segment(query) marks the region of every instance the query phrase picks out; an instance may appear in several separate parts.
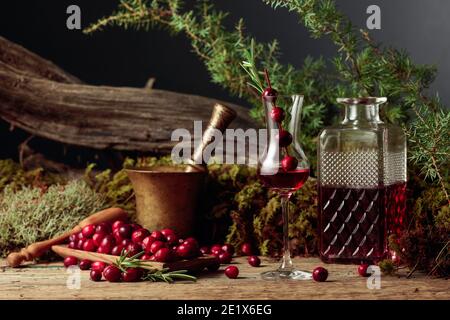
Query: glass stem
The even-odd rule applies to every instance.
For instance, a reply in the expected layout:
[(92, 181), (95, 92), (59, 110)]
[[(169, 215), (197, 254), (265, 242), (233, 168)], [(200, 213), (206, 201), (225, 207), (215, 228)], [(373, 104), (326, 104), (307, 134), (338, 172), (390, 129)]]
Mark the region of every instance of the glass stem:
[(289, 235), (289, 200), (291, 196), (291, 193), (287, 193), (285, 194), (281, 194), (282, 219), (283, 223), (283, 253), (282, 262), (279, 268), (280, 271), (285, 271), (290, 272), (293, 268), (293, 264), (291, 258), (290, 248)]

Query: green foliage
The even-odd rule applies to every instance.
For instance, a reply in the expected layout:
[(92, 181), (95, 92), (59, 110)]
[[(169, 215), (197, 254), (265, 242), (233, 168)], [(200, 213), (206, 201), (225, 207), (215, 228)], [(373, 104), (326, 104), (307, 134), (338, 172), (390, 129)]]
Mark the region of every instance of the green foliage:
[(27, 187), (22, 186), (20, 191), (14, 191), (14, 185), (7, 186), (0, 196), (0, 255), (5, 256), (9, 251), (24, 247), (38, 241), (46, 240), (71, 229), (87, 216), (105, 207), (105, 200), (103, 196), (95, 192), (83, 181), (73, 181), (65, 185), (55, 184), (44, 190), (38, 187)]

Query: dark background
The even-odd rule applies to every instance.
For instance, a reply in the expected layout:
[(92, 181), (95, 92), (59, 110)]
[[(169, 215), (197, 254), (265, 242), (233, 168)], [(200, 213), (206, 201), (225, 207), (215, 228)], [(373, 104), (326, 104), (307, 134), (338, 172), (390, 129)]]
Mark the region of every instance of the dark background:
[[(113, 27), (87, 37), (79, 31), (71, 31), (66, 28), (66, 8), (71, 4), (80, 5), (82, 13), (82, 27), (86, 27), (97, 19), (112, 12), (117, 6), (117, 0), (28, 0), (24, 1), (2, 1), (0, 8), (0, 35), (50, 60), (87, 83), (120, 86), (144, 86), (149, 77), (156, 77), (156, 88), (201, 95), (239, 102), (244, 105), (243, 101), (229, 96), (226, 91), (211, 83), (207, 72), (203, 65), (191, 51), (189, 42), (181, 35), (174, 37), (161, 30), (143, 31), (137, 32)], [(372, 4), (380, 5), (382, 12), (382, 30), (372, 32), (375, 38), (387, 45), (406, 49), (416, 63), (436, 64), (440, 72), (432, 90), (439, 92), (443, 102), (448, 104), (450, 97), (447, 85), (450, 79), (450, 62), (448, 58), (450, 46), (450, 0), (336, 0), (340, 9), (349, 16), (356, 25), (364, 27), (367, 19), (366, 8)], [(230, 28), (240, 17), (244, 18), (248, 32), (261, 41), (269, 41), (276, 37), (280, 41), (283, 61), (299, 66), (307, 55), (331, 57), (337, 50), (328, 39), (315, 40), (310, 38), (308, 32), (297, 21), (296, 15), (283, 9), (275, 11), (260, 0), (215, 0), (216, 7), (230, 12), (229, 23)], [(8, 153), (15, 153), (17, 145), (10, 140)], [(6, 124), (1, 124), (0, 137), (5, 135)], [(27, 137), (23, 134), (19, 139)]]

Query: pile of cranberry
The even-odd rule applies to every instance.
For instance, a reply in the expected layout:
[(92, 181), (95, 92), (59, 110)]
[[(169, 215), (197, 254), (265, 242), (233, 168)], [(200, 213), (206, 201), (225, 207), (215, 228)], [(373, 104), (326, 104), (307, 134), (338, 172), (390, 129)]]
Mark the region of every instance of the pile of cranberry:
[[(209, 271), (215, 271), (219, 269), (221, 264), (230, 264), (235, 250), (231, 244), (216, 244), (210, 247), (206, 246), (200, 247), (198, 241), (192, 237), (182, 239), (171, 229), (158, 230), (151, 232), (138, 224), (118, 220), (112, 223), (105, 222), (94, 225), (87, 225), (78, 233), (70, 236), (68, 248), (118, 256), (122, 254), (131, 257), (143, 252), (139, 259), (160, 262), (173, 262), (178, 260), (193, 259), (203, 255), (212, 255), (216, 257), (216, 262), (207, 267)], [(79, 261), (74, 257), (70, 256), (65, 258), (64, 263), (66, 267), (78, 264), (81, 270), (91, 270), (91, 280), (96, 281), (102, 280), (102, 276), (107, 280), (113, 282), (123, 281), (128, 282), (139, 281), (143, 274), (143, 270), (136, 268), (130, 268), (123, 272), (113, 264), (108, 266), (104, 262), (84, 260)], [(249, 255), (248, 263), (257, 268), (260, 264), (260, 259), (252, 254), (252, 250), (250, 244), (244, 244), (241, 249), (244, 255)], [(231, 278), (236, 278), (239, 272), (238, 267), (230, 266), (225, 269), (226, 275)]]
[(292, 144), (293, 140), (292, 134), (287, 131), (283, 129), (282, 123), (285, 118), (285, 114), (284, 110), (280, 107), (276, 105), (278, 94), (277, 90), (272, 88), (268, 72), (269, 71), (265, 70), (265, 75), (266, 81), (269, 87), (264, 90), (262, 94), (262, 98), (267, 101), (273, 104), (270, 114), (271, 119), (276, 123), (279, 129), (278, 135), (278, 139), (280, 148), (284, 149), (285, 155), (281, 162), (282, 168), (285, 171), (291, 171), (296, 169), (298, 165), (298, 160), (294, 157), (289, 154), (288, 147)]

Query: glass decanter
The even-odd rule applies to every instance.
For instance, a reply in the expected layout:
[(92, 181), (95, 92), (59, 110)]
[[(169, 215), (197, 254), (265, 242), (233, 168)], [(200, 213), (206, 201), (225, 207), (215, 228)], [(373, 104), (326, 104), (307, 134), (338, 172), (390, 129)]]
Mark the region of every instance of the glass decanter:
[(318, 149), (319, 228), (320, 234), (319, 251), (322, 261), (336, 263), (372, 263), (388, 257), (387, 238), (389, 234), (401, 232), (406, 216), (406, 138), (401, 128), (383, 123), (379, 115), (379, 106), (388, 100), (385, 98), (367, 97), (369, 98), (343, 98), (336, 100), (345, 106), (345, 116), (343, 121), (337, 126), (324, 129), (319, 136)]
[(303, 103), (303, 96), (299, 95), (293, 95), (291, 96), (277, 96), (276, 98), (264, 97), (263, 101), (265, 109), (266, 126), (268, 131), (268, 140), (265, 151), (259, 161), (258, 175), (261, 182), (267, 187), (273, 190), (279, 194), (281, 198), (283, 229), (283, 254), (280, 267), (276, 270), (263, 273), (262, 278), (267, 280), (286, 279), (297, 279), (302, 280), (311, 278), (311, 273), (296, 270), (293, 265), (291, 257), (288, 231), (289, 221), (289, 209), (288, 202), (293, 192), (301, 188), (309, 177), (309, 163), (299, 143), (300, 125), (301, 111)]

